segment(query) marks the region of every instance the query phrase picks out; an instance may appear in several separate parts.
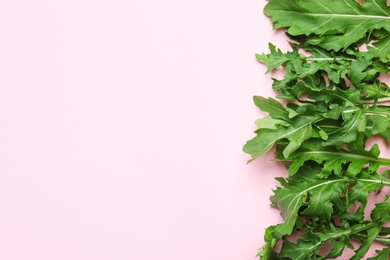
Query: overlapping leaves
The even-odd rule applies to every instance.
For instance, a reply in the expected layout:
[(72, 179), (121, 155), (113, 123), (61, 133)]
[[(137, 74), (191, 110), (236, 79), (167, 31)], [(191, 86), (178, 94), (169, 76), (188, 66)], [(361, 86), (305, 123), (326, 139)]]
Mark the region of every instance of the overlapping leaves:
[[(259, 109), (268, 113), (266, 117), (256, 120), (256, 136), (245, 144), (243, 150), (252, 156), (251, 161), (275, 148), (275, 158), (288, 166), (289, 178), (277, 178), (280, 183), (271, 199), (272, 205), (280, 210), (285, 222), (267, 228), (265, 235), (266, 243), (258, 255), (262, 259), (332, 259), (341, 256), (346, 247), (356, 250), (352, 260), (362, 259), (374, 243), (390, 246), (390, 228), (386, 227), (390, 219), (390, 198), (388, 194), (385, 201), (377, 203), (368, 217), (367, 210), (370, 194), (382, 191), (383, 186), (390, 186), (390, 159), (382, 157), (378, 144), (367, 146), (367, 141), (382, 135), (390, 145), (390, 106), (383, 102), (390, 101), (390, 89), (380, 76), (390, 71), (390, 9), (385, 0), (367, 0), (360, 3), (354, 0), (337, 0), (329, 2), (310, 0), (270, 0), (264, 10), (274, 24), (274, 28), (284, 28), (291, 40), (291, 50), (284, 52), (269, 44), (270, 54), (256, 54), (257, 60), (268, 67), (267, 73), (283, 67), (285, 72), (283, 79), (274, 79), (273, 87), (282, 103), (275, 99), (255, 96), (254, 100)], [(374, 260), (388, 259), (390, 255), (388, 247), (377, 251), (377, 256), (367, 259)], [(324, 245), (331, 245), (330, 249), (324, 251)], [(358, 247), (354, 247), (351, 241), (359, 243)], [(281, 249), (276, 250), (277, 243), (281, 244)]]
[[(390, 181), (376, 172), (362, 171), (353, 178), (333, 176), (324, 180), (317, 177), (320, 170), (318, 164), (311, 165), (307, 164), (301, 168), (297, 174), (288, 178), (278, 178), (281, 184), (274, 192), (275, 193), (271, 198), (272, 204), (280, 210), (285, 220), (284, 223), (268, 228), (266, 238), (268, 242), (283, 239), (283, 245), (279, 255), (280, 259), (291, 259), (324, 259), (335, 258), (341, 255), (346, 246), (354, 248), (349, 240), (359, 240), (363, 242), (358, 248), (353, 259), (361, 259), (376, 240), (390, 245), (390, 238), (381, 235), (382, 229), (386, 232), (382, 225), (390, 220), (390, 198), (383, 202), (377, 204), (371, 214), (371, 220), (364, 220), (364, 212), (359, 212), (359, 209), (364, 209), (367, 203), (367, 197), (370, 192), (379, 190), (384, 185), (390, 185)], [(266, 259), (274, 259), (269, 257), (275, 254), (273, 247), (268, 244), (258, 254)], [(306, 230), (295, 243), (288, 239), (288, 235), (300, 230)], [(317, 255), (326, 242), (334, 246), (325, 256)], [(363, 205), (352, 215), (350, 209), (358, 202)], [(344, 218), (340, 224), (336, 223), (338, 218)]]

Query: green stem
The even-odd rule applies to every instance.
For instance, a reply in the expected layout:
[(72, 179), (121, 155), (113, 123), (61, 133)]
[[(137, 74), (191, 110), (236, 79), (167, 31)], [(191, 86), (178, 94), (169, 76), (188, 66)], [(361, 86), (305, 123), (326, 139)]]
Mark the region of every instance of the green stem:
[(357, 59), (347, 58), (340, 58), (342, 57), (338, 58), (337, 57), (333, 58), (320, 58), (308, 57), (307, 56), (306, 61), (332, 61), (343, 60), (354, 61)]
[(361, 232), (369, 229), (373, 227), (378, 224), (371, 222), (370, 223), (362, 224), (358, 224), (342, 231), (340, 231), (328, 233), (323, 238), (319, 237), (322, 242), (326, 242), (330, 240), (345, 236), (350, 237)]
[(357, 103), (366, 104), (374, 104), (375, 102), (378, 103), (386, 102), (390, 101), (390, 97), (386, 97), (382, 98), (379, 98), (377, 101), (373, 100), (362, 100)]
[[(390, 245), (390, 238), (378, 237), (378, 235), (375, 239), (375, 243), (376, 242), (386, 245)], [(368, 238), (367, 235), (362, 234), (358, 233), (357, 233), (353, 235), (357, 238), (366, 239)]]
[(379, 180), (371, 179), (359, 179), (359, 181), (367, 182), (372, 183), (376, 183), (387, 186), (390, 186), (390, 181)]

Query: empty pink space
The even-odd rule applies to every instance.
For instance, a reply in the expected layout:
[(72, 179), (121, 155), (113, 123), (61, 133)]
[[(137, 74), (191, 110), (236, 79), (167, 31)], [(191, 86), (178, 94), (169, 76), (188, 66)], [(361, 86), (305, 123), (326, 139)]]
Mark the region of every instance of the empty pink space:
[(282, 221), (278, 211), (270, 207), (269, 197), (277, 184), (273, 177), (284, 175), (286, 170), (268, 155), (247, 165), (248, 156), (242, 152), (242, 145), (253, 136), (254, 120), (263, 115), (252, 104), (252, 95), (274, 96), (271, 77), (265, 74), (266, 68), (255, 61), (255, 53), (268, 52), (268, 42), (280, 43), (278, 47), (288, 46), (283, 33), (272, 31), (272, 25), (261, 12), (266, 1), (201, 0), (193, 1), (57, 0), (3, 0), (0, 4), (0, 218), (0, 260), (146, 260), (153, 259), (176, 260), (254, 260), (258, 250), (263, 244), (264, 228)]

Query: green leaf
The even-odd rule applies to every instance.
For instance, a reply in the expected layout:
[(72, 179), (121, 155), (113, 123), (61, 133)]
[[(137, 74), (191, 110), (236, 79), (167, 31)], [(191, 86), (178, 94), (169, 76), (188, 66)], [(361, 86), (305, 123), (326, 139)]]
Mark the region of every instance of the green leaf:
[[(341, 127), (328, 136), (328, 140), (323, 145), (331, 146), (340, 144), (344, 143), (348, 143), (356, 140), (358, 134), (366, 131), (366, 115), (362, 109), (355, 110), (355, 107), (350, 110), (344, 110), (343, 113), (345, 120)], [(349, 113), (348, 118), (346, 113)]]
[(279, 128), (282, 126), (288, 126), (289, 124), (285, 121), (279, 119), (275, 119), (270, 116), (266, 116), (266, 117), (258, 119), (255, 122), (256, 126), (259, 128), (274, 129), (274, 130)]
[(350, 78), (353, 84), (357, 85), (358, 83), (366, 77), (367, 73), (368, 72), (364, 72), (364, 71), (368, 66), (369, 65), (366, 59), (361, 58), (357, 60), (351, 62), (350, 74)]
[(370, 46), (368, 48), (369, 52), (371, 52), (373, 57), (378, 57), (382, 62), (389, 63), (390, 61), (390, 35), (388, 35), (384, 37), (379, 41), (374, 43), (375, 48), (374, 48)]
[(310, 138), (312, 130), (311, 123), (306, 120), (301, 118), (291, 125), (287, 127), (281, 127), (277, 129), (258, 129), (256, 132), (257, 136), (247, 142), (243, 147), (243, 151), (251, 155), (252, 156), (252, 160), (262, 155), (263, 155), (271, 149), (278, 140), (287, 139), (291, 142), (286, 147), (283, 153), (287, 156), (292, 152), (298, 148), (306, 139)]
[(383, 223), (390, 221), (390, 196), (387, 196), (386, 201), (375, 204), (375, 207), (371, 213), (371, 218), (373, 221), (377, 221)]
[(357, 91), (352, 88), (348, 88), (347, 90), (343, 90), (338, 88), (334, 89), (323, 88), (321, 89), (312, 88), (310, 89), (309, 98), (310, 98), (317, 101), (324, 101), (327, 103), (335, 102), (333, 103), (343, 104), (347, 107), (353, 108), (356, 107), (356, 103), (360, 100), (361, 96), (360, 92)]
[(355, 255), (350, 259), (353, 260), (359, 260), (363, 258), (366, 254), (374, 242), (376, 237), (380, 231), (381, 230), (381, 226), (375, 226), (367, 230), (367, 238), (360, 246), (355, 252)]
[(347, 246), (348, 240), (345, 236), (342, 236), (340, 239), (336, 240), (330, 240), (330, 242), (329, 242), (333, 247), (329, 253), (325, 256), (325, 259), (335, 258), (341, 256), (346, 246)]
[[(321, 218), (328, 218), (330, 213), (326, 211), (338, 200), (338, 196), (347, 188), (347, 179), (336, 177), (325, 180), (319, 179), (308, 175), (311, 168), (304, 168), (301, 173), (297, 174), (297, 178), (291, 178), (285, 179), (281, 178), (277, 178), (282, 185), (282, 187), (278, 187), (271, 198), (271, 202), (280, 209), (280, 210), (285, 222), (277, 226), (274, 231), (276, 237), (280, 237), (291, 234), (298, 217), (298, 212), (303, 205), (307, 206), (306, 213)], [(323, 210), (323, 205), (326, 204), (326, 210)], [(295, 180), (299, 177), (300, 181)]]
[(280, 254), (281, 257), (290, 259), (299, 260), (308, 260), (313, 259), (319, 249), (319, 245), (316, 244), (315, 241), (309, 241), (301, 239), (298, 240), (297, 244), (293, 243), (286, 239), (283, 239), (283, 245)]
[(319, 36), (317, 44), (329, 50), (336, 50), (345, 49), (366, 36), (366, 34), (376, 29), (383, 29), (390, 32), (390, 11), (385, 0), (366, 0), (362, 6), (356, 0), (341, 0), (328, 2), (313, 0), (307, 0), (303, 1), (297, 0), (272, 0), (264, 7), (264, 13), (269, 16), (274, 24), (274, 29), (281, 28), (287, 28), (287, 32), (291, 35), (307, 35), (314, 34)]
[(277, 243), (279, 239), (275, 237), (274, 230), (276, 226), (271, 226), (267, 228), (265, 232), (264, 239), (266, 242), (266, 243), (260, 250), (257, 255), (258, 256), (262, 259), (269, 260), (276, 260), (280, 259), (277, 255), (277, 254), (274, 250), (274, 248)]
[(369, 130), (371, 131), (371, 135), (381, 134), (387, 132), (389, 128), (390, 124), (390, 107), (386, 106), (375, 106), (375, 107), (368, 108), (366, 113), (368, 125), (369, 125)]
[(261, 110), (269, 113), (271, 117), (275, 119), (279, 119), (288, 121), (289, 119), (289, 113), (283, 105), (283, 104), (272, 98), (268, 98), (268, 99), (261, 96), (254, 96), (253, 100), (254, 100), (255, 105)]
[(280, 67), (284, 65), (289, 61), (293, 60), (297, 60), (297, 59), (299, 55), (296, 51), (292, 52), (283, 53), (280, 49), (276, 49), (276, 48), (273, 44), (269, 43), (269, 48), (271, 52), (270, 54), (256, 54), (256, 57), (258, 61), (266, 65), (267, 65), (268, 69), (266, 73), (268, 73), (274, 70), (275, 69)]
[(388, 260), (390, 256), (390, 248), (386, 248), (382, 250), (377, 250), (375, 251), (378, 255), (374, 257), (369, 258), (366, 260)]
[(370, 171), (376, 171), (381, 166), (386, 166), (390, 167), (390, 159), (382, 158), (378, 158), (379, 153), (379, 149), (377, 145), (375, 145), (368, 151), (363, 148), (363, 142), (359, 136), (359, 140), (350, 144), (350, 148), (348, 150), (341, 147), (329, 146), (323, 146), (321, 139), (310, 139), (310, 142), (305, 142), (293, 153), (286, 157), (279, 150), (283, 150), (283, 146), (279, 146), (276, 151), (276, 156), (279, 160), (290, 162), (289, 169), (289, 174), (294, 175), (307, 161), (314, 161), (322, 165), (321, 173), (317, 176), (325, 178), (332, 174), (341, 175), (344, 168), (347, 168), (347, 172), (349, 176), (355, 176), (360, 172), (365, 165), (369, 165)]
[(359, 201), (361, 204), (358, 209), (355, 213), (355, 215), (364, 215), (364, 211), (366, 207), (368, 200), (368, 196), (370, 192), (379, 190), (383, 185), (390, 186), (390, 181), (380, 175), (374, 173), (368, 174), (370, 173), (361, 172), (357, 177), (355, 183), (349, 196), (351, 202)]
[(301, 214), (305, 215), (318, 218), (324, 220), (330, 221), (333, 211), (333, 206), (343, 204), (341, 198), (341, 194), (347, 193), (347, 189), (346, 180), (338, 178), (333, 179), (329, 178), (325, 181), (316, 181), (313, 189), (309, 190), (308, 192), (310, 196), (308, 202), (306, 203), (307, 207)]

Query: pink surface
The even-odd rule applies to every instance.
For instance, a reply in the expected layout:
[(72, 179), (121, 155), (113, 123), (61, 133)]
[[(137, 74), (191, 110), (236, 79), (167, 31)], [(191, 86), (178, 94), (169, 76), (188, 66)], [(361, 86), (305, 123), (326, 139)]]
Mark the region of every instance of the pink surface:
[(277, 183), (273, 178), (285, 172), (284, 167), (271, 161), (272, 154), (246, 166), (247, 155), (240, 151), (245, 141), (253, 136), (254, 120), (261, 115), (252, 103), (252, 95), (272, 96), (270, 75), (264, 75), (266, 69), (255, 61), (254, 53), (268, 51), (268, 41), (280, 42), (279, 47), (285, 46), (284, 34), (272, 32), (270, 21), (261, 14), (265, 1), (233, 1), (211, 0), (190, 1), (60, 0), (3, 0), (0, 4), (0, 90), (0, 114), (1, 124), (0, 147), (0, 259), (13, 260), (133, 260), (159, 259), (170, 260), (246, 260), (253, 260), (263, 241), (264, 228), (281, 221), (279, 212), (269, 207), (269, 196)]

